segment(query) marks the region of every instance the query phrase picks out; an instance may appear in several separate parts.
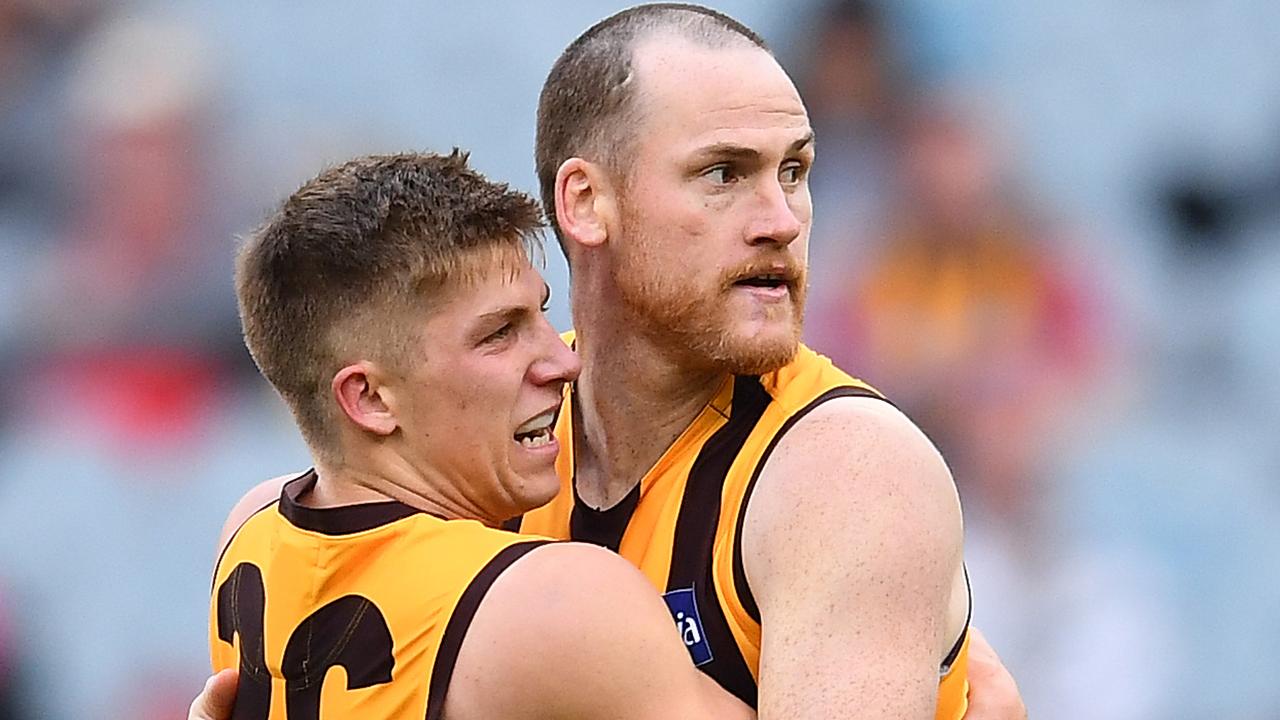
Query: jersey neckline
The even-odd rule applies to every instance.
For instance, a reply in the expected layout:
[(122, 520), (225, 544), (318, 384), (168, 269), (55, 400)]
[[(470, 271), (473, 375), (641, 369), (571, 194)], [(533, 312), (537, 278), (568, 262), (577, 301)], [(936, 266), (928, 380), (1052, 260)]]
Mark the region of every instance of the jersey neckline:
[(395, 500), (390, 500), (322, 508), (307, 507), (298, 502), (298, 498), (313, 488), (318, 477), (314, 468), (285, 484), (282, 488), (279, 509), (281, 515), (293, 525), (301, 529), (328, 535), (346, 535), (372, 530), (416, 514), (431, 514)]

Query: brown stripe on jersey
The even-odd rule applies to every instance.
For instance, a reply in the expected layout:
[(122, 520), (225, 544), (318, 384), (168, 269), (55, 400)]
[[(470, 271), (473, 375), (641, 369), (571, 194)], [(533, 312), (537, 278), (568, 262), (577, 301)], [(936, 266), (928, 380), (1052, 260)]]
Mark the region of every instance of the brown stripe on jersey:
[(553, 541), (533, 540), (513, 544), (498, 552), (477, 574), (462, 594), (447, 623), (434, 663), (429, 686), (426, 720), (441, 720), (449, 686), (459, 652), (466, 633), (482, 600), (498, 576), (512, 564), (529, 552)]
[(621, 541), (639, 501), (640, 493), (640, 483), (636, 484), (626, 497), (610, 508), (600, 510), (592, 508), (581, 499), (574, 482), (573, 487), (574, 503), (570, 518), (570, 536), (572, 540), (590, 543), (608, 548), (615, 552), (619, 551)]
[(798, 421), (818, 406), (830, 400), (841, 397), (868, 397), (887, 401), (882, 395), (866, 387), (854, 386), (840, 386), (831, 389), (817, 397), (786, 420), (770, 441), (753, 470), (752, 476), (745, 489), (737, 517), (732, 558), (733, 582), (735, 592), (742, 607), (755, 622), (760, 623), (759, 610), (746, 578), (742, 557), (742, 539), (745, 516), (754, 487), (762, 469), (780, 440)]
[(343, 535), (367, 531), (413, 515), (425, 512), (396, 501), (375, 502), (325, 508), (311, 508), (299, 504), (296, 500), (316, 483), (317, 475), (313, 470), (300, 477), (287, 483), (283, 489), (280, 501), (280, 513), (292, 524), (298, 528), (329, 535)]
[(677, 519), (667, 591), (686, 588), (702, 589), (712, 601), (698, 604), (706, 640), (713, 649), (713, 659), (698, 668), (751, 707), (756, 707), (757, 691), (755, 680), (738, 648), (722, 607), (715, 595), (712, 557), (724, 483), (728, 471), (772, 399), (756, 377), (736, 375), (729, 420), (706, 441), (692, 465)]

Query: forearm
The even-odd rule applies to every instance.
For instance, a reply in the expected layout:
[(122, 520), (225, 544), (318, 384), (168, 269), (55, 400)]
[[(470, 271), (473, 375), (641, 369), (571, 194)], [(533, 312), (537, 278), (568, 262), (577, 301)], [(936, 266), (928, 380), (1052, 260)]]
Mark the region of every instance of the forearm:
[(970, 627), (968, 678), (969, 682), (968, 707), (964, 720), (1027, 720), (1027, 710), (1021, 697), (1015, 680), (978, 628)]

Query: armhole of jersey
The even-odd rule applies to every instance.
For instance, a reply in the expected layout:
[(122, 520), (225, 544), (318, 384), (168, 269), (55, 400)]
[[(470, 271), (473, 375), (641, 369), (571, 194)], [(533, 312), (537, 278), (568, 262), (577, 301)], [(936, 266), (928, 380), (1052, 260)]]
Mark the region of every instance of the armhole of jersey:
[(229, 548), (233, 543), (241, 530), (250, 520), (259, 514), (275, 505), (279, 502), (279, 498), (276, 497), (245, 517), (245, 518), (230, 535), (224, 545), (220, 550), (214, 566), (211, 581), (211, 595), (214, 590), (216, 583), (219, 570)]
[(519, 533), (524, 517), (523, 515), (519, 515), (505, 521), (501, 524), (501, 528), (508, 531)]
[(530, 540), (509, 545), (495, 555), (475, 576), (462, 594), (447, 623), (433, 666), (428, 693), (426, 720), (441, 720), (449, 685), (461, 646), (467, 631), (482, 600), (501, 573), (530, 551), (552, 542), (548, 540)]
[(973, 610), (973, 597), (971, 584), (966, 564), (963, 568), (968, 598), (968, 609), (964, 626), (952, 648), (943, 661), (939, 672), (943, 676), (949, 673), (952, 665), (958, 657), (965, 643), (972, 618)]
[(742, 541), (745, 519), (754, 488), (763, 468), (782, 437), (800, 420), (818, 406), (832, 399), (844, 397), (866, 397), (892, 403), (879, 393), (869, 388), (860, 386), (838, 386), (823, 393), (788, 418), (774, 435), (761, 456), (744, 491), (738, 514), (733, 542), (732, 563), (733, 586), (741, 606), (752, 620), (758, 624), (761, 620), (759, 609), (745, 574), (742, 549)]

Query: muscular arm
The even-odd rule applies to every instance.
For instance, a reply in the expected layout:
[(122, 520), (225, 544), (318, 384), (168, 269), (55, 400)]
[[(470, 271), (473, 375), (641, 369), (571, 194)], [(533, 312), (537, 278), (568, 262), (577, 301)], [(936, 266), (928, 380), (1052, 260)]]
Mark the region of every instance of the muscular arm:
[(754, 713), (694, 668), (663, 603), (643, 575), (619, 557), (594, 545), (552, 544), (533, 551), (502, 573), (481, 603), (460, 650), (446, 705), (446, 716), (456, 720), (477, 720), (481, 718), (661, 720), (680, 719), (750, 720)]
[(743, 539), (745, 571), (761, 612), (763, 629), (759, 685), (759, 714), (764, 719), (843, 718), (933, 719), (937, 698), (939, 664), (955, 637), (957, 611), (964, 607), (956, 596), (957, 577), (962, 577), (962, 530), (959, 505), (950, 474), (938, 453), (918, 429), (892, 406), (874, 399), (850, 398), (826, 402), (795, 425), (780, 442), (762, 472), (747, 510)]

